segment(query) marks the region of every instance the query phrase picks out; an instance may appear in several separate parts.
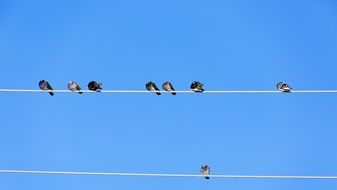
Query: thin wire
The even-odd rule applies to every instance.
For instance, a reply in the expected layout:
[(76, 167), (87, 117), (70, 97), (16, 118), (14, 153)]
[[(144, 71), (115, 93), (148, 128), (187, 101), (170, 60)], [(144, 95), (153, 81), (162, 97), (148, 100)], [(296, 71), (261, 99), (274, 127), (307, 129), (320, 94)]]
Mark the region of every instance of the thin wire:
[[(4, 173), (35, 174), (45, 174), (66, 175), (86, 175), (107, 176), (133, 176), (154, 177), (205, 177), (204, 175), (190, 174), (174, 174), (152, 173), (124, 173), (102, 172), (85, 172), (63, 171), (48, 171), (28, 170), (0, 170), (0, 173)], [(256, 179), (333, 179), (337, 180), (337, 176), (294, 176), (278, 175), (272, 176), (274, 175), (207, 175), (211, 178), (235, 178)]]
[[(232, 93), (236, 94), (251, 93), (253, 94), (258, 93), (281, 93), (280, 91), (272, 90), (209, 90), (207, 91), (202, 92), (205, 93), (210, 93), (227, 94)], [(0, 89), (0, 92), (6, 92), (27, 93), (40, 93), (44, 92), (65, 93), (74, 93), (73, 91), (67, 90), (58, 90), (48, 91), (38, 90), (18, 89)], [(103, 90), (100, 92), (105, 93), (153, 93), (146, 90)], [(293, 93), (337, 93), (337, 90), (294, 90), (290, 92)], [(174, 91), (174, 92), (179, 93), (195, 93), (195, 92), (188, 90), (190, 91), (182, 90)], [(82, 90), (79, 92), (88, 93), (95, 93), (95, 91), (86, 90)], [(157, 92), (164, 93), (170, 93), (172, 92), (164, 91), (159, 91)]]

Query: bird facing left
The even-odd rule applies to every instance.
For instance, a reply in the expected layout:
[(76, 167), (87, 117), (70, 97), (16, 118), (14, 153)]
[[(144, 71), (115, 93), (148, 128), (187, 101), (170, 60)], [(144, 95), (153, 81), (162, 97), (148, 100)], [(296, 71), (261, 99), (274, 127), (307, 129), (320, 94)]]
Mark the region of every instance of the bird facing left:
[(41, 90), (48, 91), (48, 92), (52, 97), (54, 94), (55, 93), (51, 92), (53, 89), (50, 84), (46, 81), (45, 80), (41, 80), (39, 83), (39, 86)]

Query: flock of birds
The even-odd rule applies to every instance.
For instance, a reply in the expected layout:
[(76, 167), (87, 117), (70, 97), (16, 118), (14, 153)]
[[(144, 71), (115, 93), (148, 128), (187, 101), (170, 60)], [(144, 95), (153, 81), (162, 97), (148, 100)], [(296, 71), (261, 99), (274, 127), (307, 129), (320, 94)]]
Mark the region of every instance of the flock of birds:
[[(52, 96), (54, 95), (53, 90), (53, 89), (50, 84), (46, 81), (42, 79), (39, 83), (39, 85), (40, 89), (46, 91)], [(203, 86), (203, 84), (197, 81), (193, 81), (190, 86), (190, 90), (194, 91), (192, 92), (200, 93), (204, 91)], [(150, 81), (148, 82), (147, 82), (145, 86), (148, 91), (155, 93), (158, 95), (161, 95), (160, 90), (156, 85), (154, 82)], [(103, 84), (96, 81), (92, 81), (88, 83), (88, 89), (92, 91), (101, 92), (102, 89), (101, 86)], [(292, 88), (287, 84), (283, 82), (280, 82), (276, 84), (276, 86), (279, 91), (287, 93), (291, 92)], [(67, 86), (70, 91), (76, 92), (81, 94), (83, 93), (81, 90), (80, 86), (74, 81), (70, 81)], [(162, 88), (166, 91), (170, 92), (172, 95), (176, 95), (175, 89), (171, 83), (167, 81), (166, 81), (162, 84)], [(204, 179), (209, 179), (210, 171), (210, 167), (207, 165), (202, 165), (200, 169), (201, 174), (206, 178)]]
[[(50, 82), (48, 82), (44, 80), (40, 80), (39, 85), (40, 89), (46, 91), (52, 96), (54, 95), (53, 90), (53, 89), (49, 83)], [(197, 93), (201, 93), (204, 91), (202, 83), (197, 81), (193, 81), (190, 86), (190, 90)], [(156, 85), (154, 82), (150, 81), (148, 82), (147, 82), (145, 86), (147, 90), (154, 93), (158, 95), (161, 95), (160, 90)], [(102, 90), (101, 85), (103, 84), (96, 81), (92, 81), (88, 83), (88, 90), (99, 92)], [(70, 81), (67, 86), (70, 91), (76, 92), (80, 94), (82, 94), (81, 87), (74, 81)], [(173, 86), (169, 81), (165, 81), (162, 85), (162, 88), (166, 91), (170, 92), (173, 95), (177, 95)], [(282, 92), (291, 92), (291, 87), (287, 84), (283, 82), (280, 82), (276, 84), (277, 89)]]

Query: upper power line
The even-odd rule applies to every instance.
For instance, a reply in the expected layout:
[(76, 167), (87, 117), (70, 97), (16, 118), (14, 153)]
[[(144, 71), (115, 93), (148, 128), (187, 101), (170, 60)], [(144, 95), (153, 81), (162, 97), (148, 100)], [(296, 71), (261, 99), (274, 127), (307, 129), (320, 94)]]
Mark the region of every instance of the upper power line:
[[(255, 94), (274, 93), (281, 93), (278, 91), (274, 90), (208, 90), (203, 92), (203, 93), (210, 94)], [(34, 93), (49, 92), (49, 90), (41, 90), (21, 89), (0, 89), (0, 92), (6, 93), (4, 92), (23, 93)], [(106, 93), (152, 93), (152, 92), (145, 90), (102, 90), (99, 92)], [(292, 93), (337, 93), (337, 90), (293, 90)], [(72, 91), (66, 90), (53, 90), (50, 92), (57, 93), (73, 93)], [(191, 93), (195, 93), (192, 91), (182, 90), (173, 91), (176, 93)], [(79, 92), (88, 93), (95, 93), (95, 91), (86, 90), (82, 90)], [(163, 91), (159, 91), (157, 92), (164, 93), (169, 93), (171, 92)]]
[(0, 89), (0, 92), (9, 92), (30, 93), (34, 93), (47, 92), (52, 96), (56, 93), (68, 93), (75, 92), (80, 94), (87, 93), (99, 92), (106, 93), (154, 93), (161, 96), (161, 93), (169, 93), (175, 95), (178, 93), (203, 93), (224, 94), (228, 94), (233, 93), (237, 94), (256, 93), (277, 93), (281, 92), (286, 93), (337, 93), (337, 90), (294, 90), (287, 84), (283, 82), (276, 83), (276, 90), (204, 90), (202, 82), (194, 81), (192, 82), (189, 90), (176, 90), (173, 86), (169, 81), (165, 81), (162, 85), (163, 90), (159, 89), (154, 82), (150, 81), (145, 84), (145, 90), (102, 90), (102, 83), (95, 81), (90, 81), (87, 86), (89, 90), (82, 90), (79, 84), (74, 81), (70, 81), (67, 86), (69, 90), (54, 90), (50, 84), (50, 83), (42, 79), (39, 83), (40, 90), (22, 89)]

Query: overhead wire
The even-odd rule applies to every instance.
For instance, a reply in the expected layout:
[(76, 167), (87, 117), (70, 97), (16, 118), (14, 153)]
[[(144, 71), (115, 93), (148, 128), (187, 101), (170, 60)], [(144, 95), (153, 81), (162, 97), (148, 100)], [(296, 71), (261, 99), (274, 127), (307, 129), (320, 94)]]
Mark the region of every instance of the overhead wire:
[[(280, 91), (276, 90), (206, 90), (201, 93), (198, 93), (199, 94), (205, 93), (216, 94), (242, 94), (269, 93), (281, 93)], [(0, 92), (6, 93), (43, 93), (47, 92), (62, 93), (75, 93), (73, 92), (75, 91), (66, 90), (42, 90), (20, 89), (0, 89)], [(146, 90), (102, 90), (99, 92), (104, 93), (154, 93)], [(337, 93), (337, 90), (292, 90), (291, 93)], [(190, 90), (178, 90), (176, 91), (158, 91), (156, 92), (165, 93), (170, 93), (174, 92), (179, 93), (196, 93)], [(92, 93), (96, 93), (96, 91), (86, 90), (82, 90), (80, 91), (76, 91), (75, 92)]]
[[(108, 176), (126, 176), (151, 177), (205, 177), (204, 175), (198, 174), (182, 174), (154, 173), (129, 173), (107, 172), (90, 172), (68, 171), (59, 171), (37, 170), (0, 170), (0, 173), (26, 174), (34, 174), (57, 175), (85, 175)], [(246, 179), (330, 179), (337, 180), (337, 176), (322, 176), (318, 175), (314, 176), (298, 175), (230, 175), (214, 174), (212, 175), (207, 175), (211, 178), (224, 178), (231, 179), (229, 178)]]

